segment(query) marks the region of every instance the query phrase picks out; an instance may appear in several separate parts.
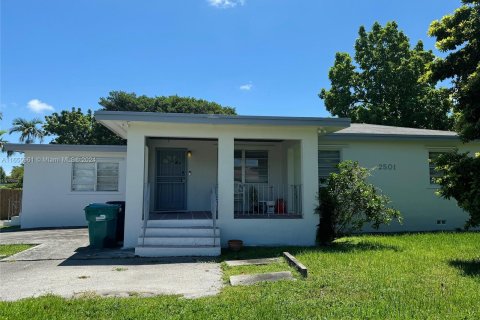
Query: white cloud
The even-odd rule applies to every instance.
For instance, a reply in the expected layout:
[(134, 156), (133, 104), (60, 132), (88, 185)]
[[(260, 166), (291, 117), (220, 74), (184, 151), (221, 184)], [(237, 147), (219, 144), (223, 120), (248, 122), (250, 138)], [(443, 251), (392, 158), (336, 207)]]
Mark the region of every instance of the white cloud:
[(242, 6), (245, 4), (246, 0), (207, 0), (210, 5), (219, 8), (232, 8), (238, 6)]
[(249, 84), (244, 84), (239, 87), (239, 89), (245, 91), (249, 91), (253, 88), (253, 84), (251, 83), (247, 83)]
[(36, 113), (41, 113), (47, 111), (54, 111), (54, 107), (48, 104), (37, 99), (33, 99), (29, 101), (27, 105), (30, 110)]

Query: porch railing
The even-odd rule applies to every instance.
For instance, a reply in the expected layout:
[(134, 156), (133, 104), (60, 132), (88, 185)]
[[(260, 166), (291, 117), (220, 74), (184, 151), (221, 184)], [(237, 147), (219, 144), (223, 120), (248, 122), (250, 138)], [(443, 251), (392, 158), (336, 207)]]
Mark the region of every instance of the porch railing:
[(218, 201), (217, 188), (212, 186), (210, 198), (212, 222), (213, 222), (213, 229), (214, 241), (213, 245), (216, 246), (216, 239), (217, 235), (216, 228), (216, 221), (217, 217)]
[(302, 185), (288, 185), (280, 184), (276, 185), (268, 184), (244, 183), (235, 183), (234, 188), (234, 210), (236, 216), (266, 216), (279, 217), (289, 215), (302, 216)]
[(145, 245), (145, 236), (149, 218), (150, 210), (150, 185), (149, 183), (145, 183), (144, 188), (143, 209), (143, 230), (142, 245)]

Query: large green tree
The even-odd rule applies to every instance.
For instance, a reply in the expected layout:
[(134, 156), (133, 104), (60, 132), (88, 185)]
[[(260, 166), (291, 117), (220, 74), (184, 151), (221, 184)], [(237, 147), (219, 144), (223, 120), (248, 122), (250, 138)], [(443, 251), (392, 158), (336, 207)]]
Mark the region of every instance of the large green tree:
[(425, 77), (429, 65), (435, 58), (432, 52), (424, 50), (421, 40), (412, 49), (408, 37), (400, 30), (395, 22), (389, 22), (383, 27), (378, 23), (374, 23), (371, 31), (367, 31), (362, 25), (359, 30), (359, 36), (355, 43), (355, 55), (353, 59), (349, 54), (340, 52), (336, 54), (335, 61), (329, 72), (329, 78), (332, 84), (330, 89), (322, 89), (319, 95), (325, 102), (326, 108), (332, 115), (351, 118), (353, 122), (433, 129), (450, 129), (452, 125), (452, 120), (449, 116), (452, 108), (452, 103), (447, 89), (435, 87), (436, 82)]
[(3, 168), (4, 167), (0, 167), (0, 184), (2, 184), (6, 183), (6, 181), (7, 177), (5, 172)]
[[(224, 107), (214, 102), (189, 97), (169, 96), (149, 97), (144, 95), (138, 96), (134, 93), (129, 93), (121, 91), (111, 91), (107, 97), (100, 98), (99, 104), (102, 106), (101, 110), (114, 111), (160, 112), (169, 113), (194, 113), (217, 114), (227, 114), (232, 115), (236, 114), (234, 108), (228, 107)], [(126, 144), (125, 140), (120, 138), (96, 121), (91, 110), (89, 110), (84, 114), (80, 108), (74, 108), (70, 111), (65, 110), (58, 113), (54, 113), (46, 118), (44, 129), (47, 134), (56, 136), (51, 143), (64, 144)]]
[(53, 135), (56, 137), (50, 142), (56, 144), (86, 144), (84, 145), (98, 144), (102, 145), (109, 144), (114, 145), (121, 144), (125, 144), (125, 140), (119, 137), (99, 123), (95, 121), (92, 110), (89, 110), (85, 113), (82, 112), (81, 108), (72, 108), (71, 112), (64, 110), (59, 113), (56, 112), (49, 116), (45, 117), (46, 121), (44, 125), (45, 132), (49, 135)]
[(14, 166), (11, 171), (10, 178), (18, 181), (14, 184), (10, 185), (10, 188), (15, 188), (13, 189), (19, 188), (23, 188), (24, 172), (24, 166), (23, 164), (19, 166)]
[[(449, 54), (444, 58), (437, 58), (431, 66), (430, 78), (435, 81), (450, 80), (452, 84), (450, 92), (454, 98), (455, 128), (464, 142), (480, 138), (480, 0), (462, 0), (463, 5), (451, 14), (433, 22), (430, 27), (429, 34), (436, 38), (436, 46), (440, 50)], [(469, 213), (470, 217), (466, 224), (466, 228), (480, 226), (480, 154), (471, 154), (454, 152), (440, 156), (436, 161), (437, 169), (444, 173), (436, 182), (441, 186), (437, 193), (447, 199), (454, 198), (460, 207)]]
[(10, 178), (18, 180), (23, 179), (24, 173), (24, 165), (19, 165), (21, 166), (14, 166), (11, 171), (10, 176)]
[(236, 113), (234, 108), (230, 107), (224, 107), (217, 103), (190, 97), (168, 96), (163, 96), (149, 97), (144, 95), (138, 96), (134, 93), (129, 93), (121, 91), (111, 91), (108, 97), (100, 98), (99, 104), (103, 107), (103, 110), (112, 111), (128, 111), (151, 112), (176, 113), (216, 114), (222, 114), (235, 115)]
[(41, 143), (45, 135), (43, 130), (37, 126), (42, 124), (41, 120), (37, 118), (31, 120), (27, 120), (23, 118), (15, 118), (12, 123), (12, 127), (9, 131), (10, 134), (15, 133), (20, 133), (19, 141), (27, 144), (34, 143), (38, 139)]
[(0, 130), (0, 151), (3, 151), (4, 145), (9, 142), (7, 141), (3, 138), (3, 136), (4, 134), (8, 132), (5, 130)]
[(454, 98), (455, 122), (455, 128), (464, 141), (480, 138), (480, 0), (463, 0), (463, 5), (452, 14), (445, 16), (441, 19), (432, 22), (428, 34), (436, 38), (436, 47), (440, 50), (449, 54), (444, 58), (437, 58), (431, 66), (431, 78), (435, 81), (450, 79), (452, 83), (451, 92)]

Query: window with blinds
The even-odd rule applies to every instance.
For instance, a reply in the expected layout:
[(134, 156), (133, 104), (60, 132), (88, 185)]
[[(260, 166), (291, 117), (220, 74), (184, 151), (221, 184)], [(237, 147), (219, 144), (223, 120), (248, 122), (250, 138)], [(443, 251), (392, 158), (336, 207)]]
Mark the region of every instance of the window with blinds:
[(319, 184), (325, 184), (331, 172), (338, 172), (338, 168), (337, 166), (341, 160), (340, 157), (340, 151), (336, 150), (318, 150), (318, 168)]
[(268, 183), (268, 151), (260, 150), (234, 150), (234, 179), (236, 182), (247, 183)]
[(72, 182), (71, 187), (72, 191), (118, 191), (119, 171), (119, 162), (74, 162), (72, 165)]

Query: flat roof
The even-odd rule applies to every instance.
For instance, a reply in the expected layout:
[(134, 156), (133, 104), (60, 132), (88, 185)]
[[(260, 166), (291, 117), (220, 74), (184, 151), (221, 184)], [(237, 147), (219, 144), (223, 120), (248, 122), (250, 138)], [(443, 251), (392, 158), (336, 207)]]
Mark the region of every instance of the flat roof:
[(456, 132), (448, 131), (424, 129), (401, 127), (367, 124), (352, 123), (349, 127), (323, 136), (327, 139), (335, 139), (333, 140), (342, 139), (370, 139), (375, 140), (379, 139), (388, 140), (400, 140), (398, 139), (407, 140), (459, 140), (459, 136)]
[(78, 151), (101, 152), (127, 152), (127, 145), (82, 145), (60, 144), (19, 144), (9, 143), (4, 145), (4, 150), (13, 152), (36, 151)]
[(348, 127), (351, 119), (345, 118), (300, 117), (270, 116), (234, 115), (212, 114), (171, 113), (145, 112), (115, 111), (97, 111), (93, 114), (97, 120), (101, 121), (105, 120), (124, 121), (153, 122), (188, 123), (232, 125), (270, 125), (293, 126), (325, 126)]
[(121, 111), (105, 111), (101, 110), (94, 113), (95, 119), (116, 134), (125, 139), (127, 138), (128, 122), (135, 122), (164, 123), (189, 124), (224, 125), (246, 125), (269, 126), (306, 126), (320, 128), (327, 131), (333, 132), (350, 126), (350, 119), (346, 118), (328, 118), (306, 117), (265, 116), (239, 115), (207, 114), (176, 113), (143, 112)]

